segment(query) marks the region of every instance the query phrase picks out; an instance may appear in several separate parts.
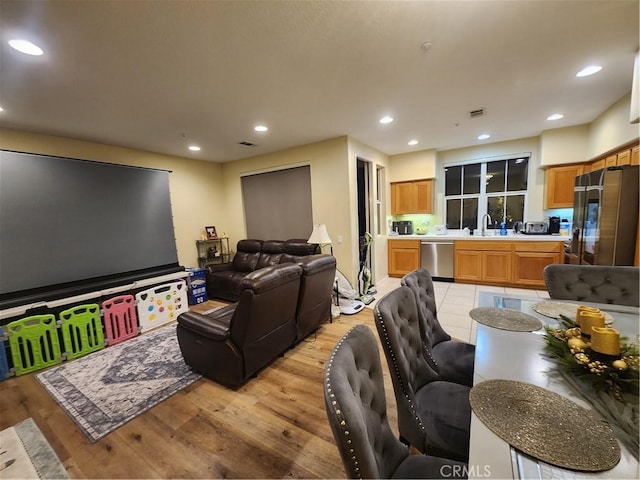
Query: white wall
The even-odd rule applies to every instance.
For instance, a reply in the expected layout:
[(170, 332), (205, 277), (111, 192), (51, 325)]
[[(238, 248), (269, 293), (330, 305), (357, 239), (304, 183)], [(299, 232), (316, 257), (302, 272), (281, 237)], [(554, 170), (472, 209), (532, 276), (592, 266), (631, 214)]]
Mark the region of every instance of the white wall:
[(554, 129), (543, 131), (540, 137), (540, 148), (541, 166), (547, 166), (586, 162), (589, 158), (588, 148), (590, 127), (589, 123), (584, 125)]
[(524, 221), (533, 221), (543, 219), (544, 171), (540, 168), (540, 158), (539, 137), (530, 137), (509, 141), (486, 144), (469, 147), (438, 152), (438, 162), (436, 176), (442, 181), (435, 181), (435, 196), (436, 214), (441, 216), (444, 209), (444, 165), (448, 163), (473, 160), (488, 159), (496, 157), (526, 153), (530, 153), (528, 191), (528, 202), (525, 208), (525, 216)]
[[(370, 233), (374, 234), (374, 239), (370, 249), (370, 253), (372, 261), (372, 271), (374, 284), (377, 283), (388, 275), (386, 224), (386, 219), (390, 209), (390, 190), (389, 185), (390, 163), (387, 155), (349, 136), (348, 143), (348, 149), (350, 185), (352, 189), (350, 207), (352, 219), (351, 225), (352, 229), (351, 235), (354, 240), (352, 247), (352, 269), (358, 273), (359, 264), (358, 221), (356, 163), (358, 158), (371, 163), (371, 178), (370, 201), (374, 209), (371, 214), (373, 224)], [(375, 207), (375, 200), (377, 196), (377, 183), (375, 179), (376, 171), (378, 167), (384, 168), (385, 180), (381, 194), (383, 200), (382, 223), (379, 227), (380, 234), (376, 234), (377, 221)]]
[(391, 168), (391, 172), (389, 178), (389, 182), (396, 182), (420, 179), (426, 179), (435, 178), (436, 174), (436, 163), (437, 153), (435, 149), (429, 149), (420, 151), (390, 156), (389, 160)]
[(118, 164), (169, 170), (170, 192), (177, 249), (179, 263), (186, 267), (197, 266), (197, 252), (195, 243), (200, 237), (205, 225), (217, 226), (219, 235), (224, 224), (222, 220), (225, 216), (225, 200), (222, 193), (221, 166), (215, 163), (164, 155), (143, 151), (65, 138), (30, 133), (13, 130), (0, 129), (0, 148), (2, 149)]
[(631, 93), (629, 93), (611, 106), (591, 124), (588, 148), (587, 152), (590, 159), (614, 150), (621, 146), (637, 139), (640, 135), (640, 125), (629, 123)]

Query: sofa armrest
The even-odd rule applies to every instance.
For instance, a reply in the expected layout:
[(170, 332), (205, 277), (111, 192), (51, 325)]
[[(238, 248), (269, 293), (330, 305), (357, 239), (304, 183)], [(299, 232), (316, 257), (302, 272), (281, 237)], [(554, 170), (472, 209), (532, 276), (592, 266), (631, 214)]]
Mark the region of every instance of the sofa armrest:
[(216, 310), (210, 314), (204, 315), (194, 312), (186, 312), (179, 315), (177, 321), (183, 327), (198, 333), (204, 337), (217, 341), (225, 341), (230, 336), (230, 322), (236, 307), (236, 303)]
[(233, 263), (229, 262), (225, 263), (215, 264), (209, 264), (207, 267), (210, 273), (211, 272), (226, 271), (233, 270)]

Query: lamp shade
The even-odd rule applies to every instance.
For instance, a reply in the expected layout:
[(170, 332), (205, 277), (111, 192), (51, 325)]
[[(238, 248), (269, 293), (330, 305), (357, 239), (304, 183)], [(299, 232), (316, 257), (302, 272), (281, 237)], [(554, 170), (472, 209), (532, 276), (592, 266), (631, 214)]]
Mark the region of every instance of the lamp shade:
[(325, 224), (318, 224), (314, 226), (313, 231), (311, 235), (308, 240), (308, 243), (312, 243), (322, 245), (332, 244), (332, 241), (327, 232)]

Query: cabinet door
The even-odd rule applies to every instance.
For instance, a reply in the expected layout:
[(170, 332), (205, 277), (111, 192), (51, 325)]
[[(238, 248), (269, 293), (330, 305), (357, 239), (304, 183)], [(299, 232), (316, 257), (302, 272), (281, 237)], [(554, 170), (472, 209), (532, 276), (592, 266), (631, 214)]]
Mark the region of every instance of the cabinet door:
[(550, 264), (562, 263), (562, 253), (522, 252), (514, 252), (514, 264), (513, 275), (514, 283), (523, 286), (537, 287), (542, 289), (546, 289), (543, 274), (544, 267)]
[(511, 252), (501, 251), (487, 251), (482, 253), (482, 280), (491, 283), (507, 283), (511, 282), (511, 260), (512, 256)]
[(415, 213), (415, 185), (411, 182), (404, 182), (392, 184), (392, 192), (393, 196), (392, 207), (392, 214), (402, 214)]
[(419, 268), (420, 264), (420, 242), (409, 240), (388, 240), (388, 274), (392, 277), (401, 277)]
[(583, 165), (569, 165), (558, 167), (552, 167), (546, 170), (546, 185), (545, 208), (569, 208), (573, 207), (574, 201), (574, 191), (575, 177), (583, 173)]
[(617, 165), (617, 155), (614, 154), (607, 157), (606, 156), (604, 168)]
[(433, 213), (433, 180), (422, 180), (415, 182), (416, 206), (415, 213)]
[(606, 160), (604, 159), (600, 159), (600, 160), (593, 162), (591, 166), (591, 171), (595, 171), (601, 169), (605, 167), (605, 164)]
[(466, 250), (455, 250), (454, 276), (456, 281), (463, 280), (477, 282), (482, 280), (482, 254), (485, 252)]
[(640, 146), (636, 146), (631, 149), (631, 157), (630, 164), (633, 165), (640, 165)]
[(629, 149), (622, 152), (618, 153), (617, 158), (617, 165), (620, 166), (625, 165), (629, 165), (631, 161), (631, 149)]

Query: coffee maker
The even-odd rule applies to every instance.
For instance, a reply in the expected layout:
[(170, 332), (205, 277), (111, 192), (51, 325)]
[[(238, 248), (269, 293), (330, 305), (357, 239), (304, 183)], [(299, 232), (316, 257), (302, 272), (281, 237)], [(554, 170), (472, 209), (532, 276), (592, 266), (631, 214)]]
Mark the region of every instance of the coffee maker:
[(559, 234), (560, 230), (560, 217), (556, 216), (551, 216), (553, 217), (549, 217), (549, 222), (548, 233), (551, 234)]

